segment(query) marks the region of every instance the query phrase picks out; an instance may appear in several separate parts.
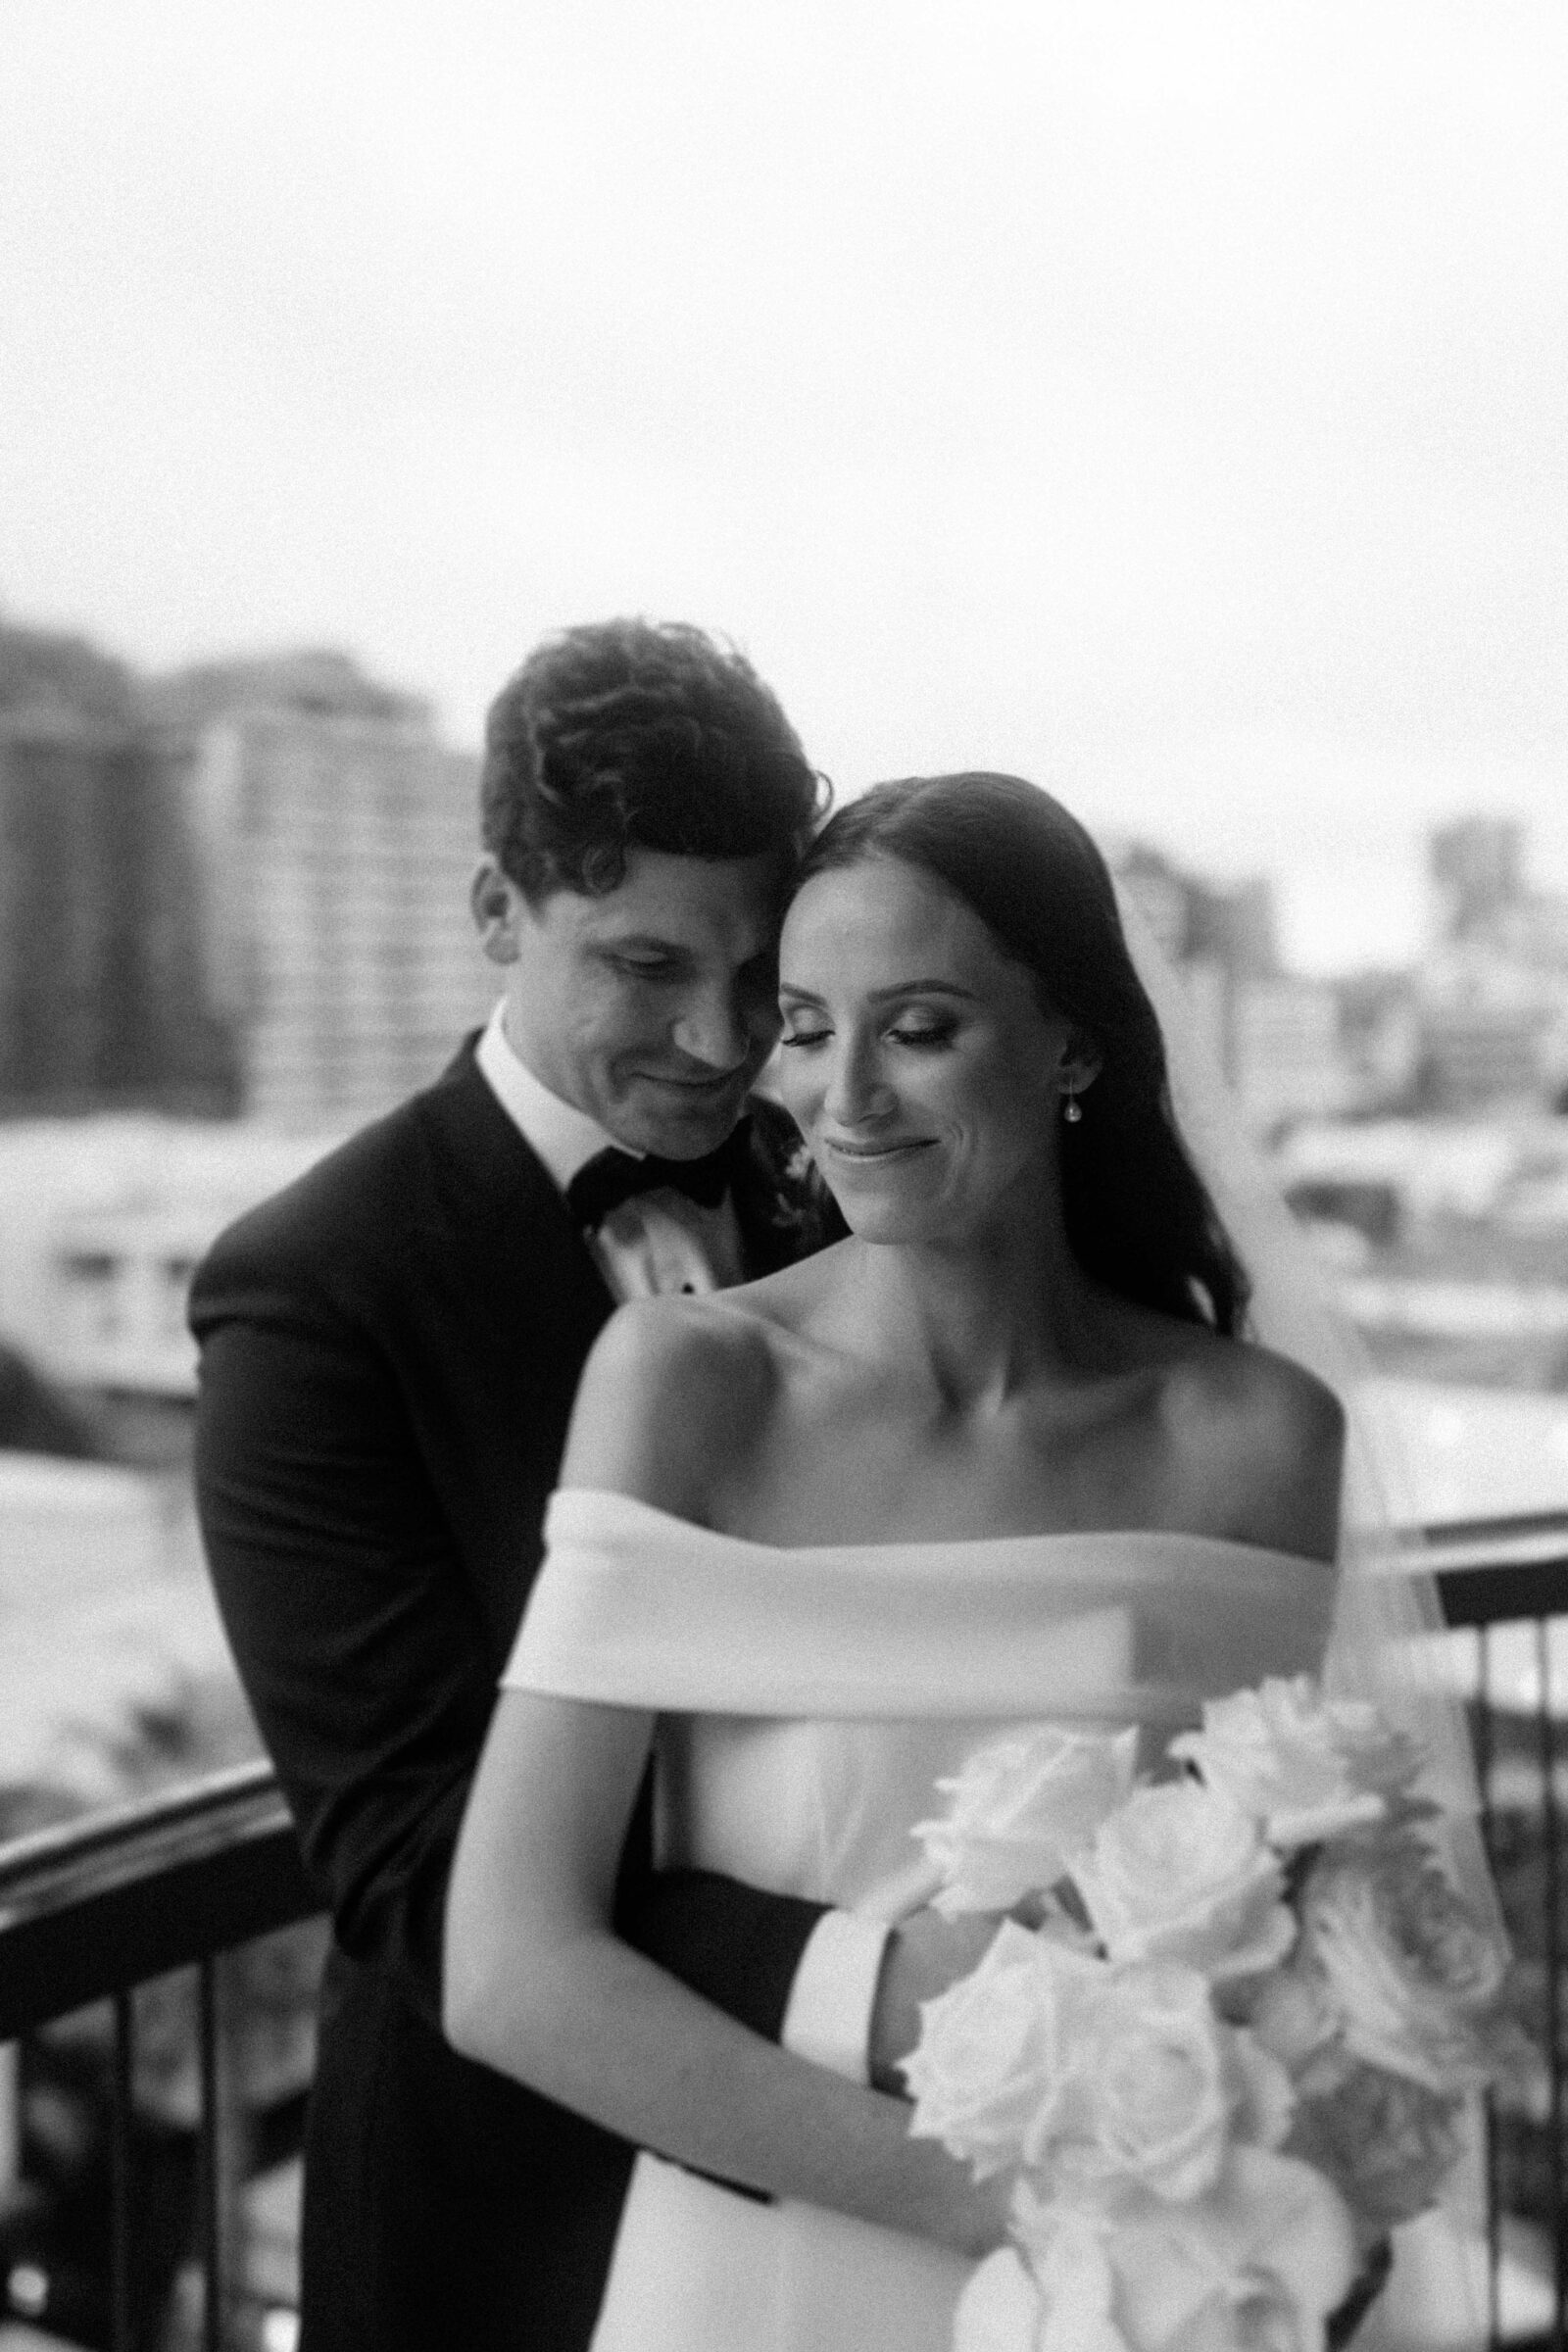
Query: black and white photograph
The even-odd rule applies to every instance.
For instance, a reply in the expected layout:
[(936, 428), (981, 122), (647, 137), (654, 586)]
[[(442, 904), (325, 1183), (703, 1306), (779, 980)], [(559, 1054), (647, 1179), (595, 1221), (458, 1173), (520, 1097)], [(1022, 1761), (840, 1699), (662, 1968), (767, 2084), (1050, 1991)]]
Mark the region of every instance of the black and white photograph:
[(1547, 0), (1012, 1), (527, 0), (0, 1), (0, 2352), (1565, 2352), (1568, 2319), (1568, 15)]

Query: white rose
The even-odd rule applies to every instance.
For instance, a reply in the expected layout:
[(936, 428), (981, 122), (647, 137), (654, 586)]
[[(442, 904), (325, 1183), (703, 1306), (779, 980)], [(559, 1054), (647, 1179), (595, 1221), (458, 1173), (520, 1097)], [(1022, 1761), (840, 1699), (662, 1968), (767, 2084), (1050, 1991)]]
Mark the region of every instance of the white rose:
[(1076, 2216), (1056, 2216), (1048, 2246), (1043, 2242), (1033, 2266), (1011, 2246), (991, 2256), (970, 2276), (956, 2310), (952, 2352), (1135, 2352), (1109, 2317), (1115, 2281), (1097, 2230)]
[(1235, 2142), (1276, 2149), (1283, 2144), (1290, 2133), (1298, 2102), (1289, 2070), (1260, 2037), (1245, 2028), (1229, 2030), (1227, 2047), (1232, 2072), (1233, 2093), (1232, 2131)]
[(1212, 2193), (1194, 2204), (1147, 2208), (1121, 2215), (1105, 2240), (1116, 2278), (1112, 2315), (1134, 2352), (1321, 2352), (1325, 2320), (1342, 2302), (1355, 2276), (1356, 2255), (1351, 2218), (1335, 2190), (1308, 2165), (1259, 2149), (1236, 2148)]
[(1214, 1982), (1259, 1973), (1280, 1960), (1295, 1938), (1295, 1922), (1282, 1900), (1283, 1877), (1253, 1819), (1217, 1791), (1189, 1780), (1139, 1789), (1100, 1827), (1088, 1858), (1075, 1863), (1070, 1876), (1112, 1961), (1175, 1960), (1201, 1970)]
[(1014, 2230), (1049, 2320), (1054, 2305), (1064, 2326), (1055, 2337), (1031, 2317), (1015, 2277), (998, 2280), (989, 2309), (1014, 2331), (976, 2337), (972, 2352), (1085, 2352), (1120, 2342), (1131, 2352), (1322, 2352), (1324, 2323), (1348, 2293), (1355, 2273), (1355, 2239), (1349, 2215), (1335, 2189), (1305, 2163), (1255, 2148), (1234, 2148), (1213, 2190), (1196, 2202), (1170, 2204), (1146, 2195), (1123, 2198), (1112, 2212), (1093, 2213), (1020, 2190), (1014, 2204)]
[(1338, 2048), (1338, 2024), (1326, 1985), (1317, 1970), (1302, 1966), (1298, 1952), (1286, 1967), (1268, 1976), (1256, 1989), (1250, 2005), (1248, 2024), (1259, 2042), (1296, 2078), (1321, 2053)]
[(1209, 2297), (1167, 2343), (1163, 2352), (1315, 2352), (1323, 2334), (1299, 2309), (1277, 2275), (1262, 2269), (1242, 2272)]
[(1496, 2005), (1506, 1972), (1503, 1955), (1470, 1915), (1430, 1848), (1409, 1832), (1329, 1847), (1314, 1864), (1302, 1891), (1301, 1964), (1320, 1982), (1346, 2048), (1367, 2063), (1446, 2094), (1490, 2083), (1512, 2063), (1517, 2034)]
[[(1017, 2250), (1008, 2246), (993, 2253), (974, 2270), (964, 2286), (955, 2312), (952, 2352), (1041, 2352), (1041, 2333), (1046, 2310), (1039, 2290)], [(1104, 2352), (1129, 2352), (1125, 2344), (1118, 2340)]]
[(1352, 2060), (1337, 2070), (1322, 2070), (1326, 2078), (1319, 2092), (1310, 2075), (1303, 2081), (1289, 2150), (1310, 2164), (1335, 2185), (1358, 2219), (1380, 2230), (1407, 2221), (1435, 2205), (1463, 2152), (1463, 2093), (1441, 2094), (1422, 2084)]
[(922, 2004), (920, 2040), (902, 2070), (914, 2102), (911, 2133), (938, 2139), (983, 2178), (1020, 2162), (1026, 2142), (1048, 2125), (1070, 2062), (1068, 2020), (1074, 1993), (1073, 1973), (1102, 1967), (1005, 1921), (978, 1968), (937, 1999)]
[(1027, 2261), (1013, 2248), (989, 2258), (969, 2279), (956, 2309), (953, 2352), (1135, 2352), (1111, 2318), (1115, 2281), (1099, 2218), (1064, 2209), (1041, 2207), (1024, 2196), (1018, 2208), (1018, 2226), (1029, 2246)]
[(956, 1776), (936, 1784), (951, 1799), (946, 1818), (915, 1824), (914, 1832), (945, 1880), (933, 1906), (951, 1917), (966, 1912), (1009, 1910), (1025, 1896), (1050, 1890), (1106, 1815), (1124, 1800), (1131, 1787), (1136, 1764), (1137, 1731), (1110, 1736), (1082, 1735), (1046, 1726), (992, 1741), (969, 1758)]
[(1202, 2197), (1217, 2180), (1234, 2135), (1279, 2140), (1288, 2127), (1295, 2101), (1282, 2068), (1256, 2045), (1215, 2019), (1204, 1979), (1197, 1971), (1168, 1965), (1103, 1970), (1099, 1980), (1079, 1983), (1072, 2017), (1073, 2039), (1071, 2077), (1048, 2117), (1037, 2119), (1025, 2147), (1026, 2159), (1054, 2192), (1073, 2201), (1104, 2202), (1136, 2189), (1169, 2202)]
[(1311, 1677), (1270, 1678), (1259, 1687), (1203, 1704), (1202, 1729), (1172, 1740), (1168, 1753), (1196, 1765), (1205, 1784), (1262, 1822), (1269, 1841), (1286, 1849), (1320, 1841), (1348, 1828), (1384, 1817), (1391, 1798), (1407, 1789), (1420, 1765), (1411, 1743), (1366, 1703), (1325, 1698)]

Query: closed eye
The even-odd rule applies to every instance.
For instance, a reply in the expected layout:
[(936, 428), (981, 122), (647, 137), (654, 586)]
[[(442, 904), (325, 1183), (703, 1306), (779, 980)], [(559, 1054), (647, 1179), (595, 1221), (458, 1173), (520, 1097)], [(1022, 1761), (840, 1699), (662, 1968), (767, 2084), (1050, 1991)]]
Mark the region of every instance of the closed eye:
[[(888, 1041), (916, 1051), (937, 1049), (949, 1045), (955, 1035), (956, 1024), (944, 1023), (890, 1028), (885, 1034)], [(832, 1028), (824, 1026), (812, 1029), (798, 1028), (781, 1037), (779, 1043), (784, 1047), (799, 1049), (820, 1046), (833, 1036)]]
[(656, 956), (642, 956), (616, 953), (607, 958), (615, 969), (634, 977), (645, 979), (659, 979), (679, 977), (681, 966), (671, 957)]
[(928, 1049), (949, 1045), (955, 1034), (955, 1024), (944, 1023), (893, 1028), (887, 1034), (893, 1042), (914, 1049)]

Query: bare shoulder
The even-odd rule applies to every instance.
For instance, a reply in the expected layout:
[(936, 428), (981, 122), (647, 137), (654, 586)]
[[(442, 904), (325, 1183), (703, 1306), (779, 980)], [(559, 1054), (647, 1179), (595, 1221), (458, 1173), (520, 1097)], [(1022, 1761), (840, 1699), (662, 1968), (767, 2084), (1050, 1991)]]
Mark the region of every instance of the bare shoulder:
[(1195, 1395), (1239, 1420), (1250, 1436), (1274, 1450), (1328, 1449), (1337, 1452), (1344, 1441), (1345, 1415), (1340, 1399), (1326, 1384), (1294, 1360), (1249, 1341), (1213, 1339), (1187, 1359), (1183, 1368)]
[(1165, 1418), (1184, 1454), (1207, 1483), (1215, 1533), (1269, 1548), (1329, 1560), (1335, 1555), (1346, 1431), (1345, 1411), (1335, 1393), (1299, 1364), (1250, 1343), (1214, 1339), (1183, 1355), (1171, 1369), (1165, 1389)]
[(589, 1357), (579, 1387), (562, 1468), (562, 1484), (624, 1494), (700, 1522), (717, 1474), (750, 1446), (766, 1414), (778, 1381), (777, 1363), (765, 1318), (733, 1303), (743, 1292), (716, 1298), (666, 1298), (636, 1301), (620, 1308), (606, 1325)]

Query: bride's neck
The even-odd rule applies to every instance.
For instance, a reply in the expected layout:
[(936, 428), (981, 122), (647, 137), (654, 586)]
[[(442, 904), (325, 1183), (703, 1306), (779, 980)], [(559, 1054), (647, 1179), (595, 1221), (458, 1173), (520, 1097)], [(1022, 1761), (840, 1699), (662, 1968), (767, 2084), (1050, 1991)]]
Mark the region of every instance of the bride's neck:
[(1001, 1401), (1052, 1371), (1068, 1376), (1102, 1367), (1104, 1315), (1100, 1296), (1073, 1258), (1058, 1221), (1053, 1219), (951, 1244), (855, 1244), (838, 1301), (838, 1320), (885, 1360), (926, 1370), (942, 1399), (958, 1410)]

